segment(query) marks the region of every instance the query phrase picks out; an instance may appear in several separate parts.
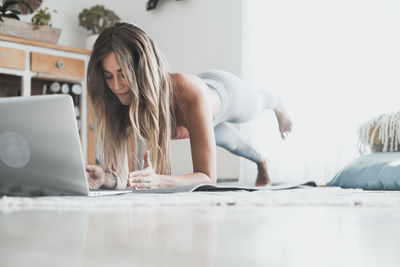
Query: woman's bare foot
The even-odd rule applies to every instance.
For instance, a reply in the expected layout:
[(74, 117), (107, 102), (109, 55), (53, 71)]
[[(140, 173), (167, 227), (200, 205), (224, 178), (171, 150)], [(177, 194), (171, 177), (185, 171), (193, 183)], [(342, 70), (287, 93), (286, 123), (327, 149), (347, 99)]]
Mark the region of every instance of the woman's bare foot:
[(270, 179), (267, 170), (267, 166), (266, 161), (267, 160), (263, 159), (261, 161), (257, 163), (258, 168), (258, 172), (256, 182), (256, 186), (265, 186), (270, 184)]
[(276, 109), (275, 110), (275, 114), (278, 121), (279, 126), (279, 130), (281, 134), (282, 139), (286, 139), (286, 136), (291, 132), (292, 128), (292, 122), (283, 105), (281, 105)]

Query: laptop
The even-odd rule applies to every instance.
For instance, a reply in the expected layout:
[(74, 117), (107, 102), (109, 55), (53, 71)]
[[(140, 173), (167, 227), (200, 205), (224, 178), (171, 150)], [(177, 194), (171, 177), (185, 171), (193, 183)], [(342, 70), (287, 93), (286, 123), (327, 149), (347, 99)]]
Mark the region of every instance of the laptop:
[(90, 191), (86, 177), (85, 163), (81, 145), (72, 97), (68, 95), (44, 95), (40, 96), (0, 98), (0, 195), (28, 196), (61, 195), (97, 196), (113, 194), (122, 194), (132, 192), (132, 190), (123, 191), (107, 190), (100, 190)]

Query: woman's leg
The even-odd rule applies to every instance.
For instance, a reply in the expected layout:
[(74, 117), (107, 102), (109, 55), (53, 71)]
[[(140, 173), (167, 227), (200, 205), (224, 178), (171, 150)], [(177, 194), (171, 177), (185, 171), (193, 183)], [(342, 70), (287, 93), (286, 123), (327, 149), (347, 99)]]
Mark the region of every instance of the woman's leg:
[(260, 161), (262, 158), (261, 154), (255, 149), (253, 147), (241, 132), (230, 124), (225, 122), (224, 122), (217, 125), (214, 129), (216, 144), (224, 148), (234, 154), (243, 157), (252, 161), (256, 163)]
[(230, 124), (223, 121), (214, 128), (216, 143), (219, 146), (224, 148), (234, 154), (243, 157), (252, 161), (256, 163), (258, 167), (258, 173), (256, 181), (256, 185), (260, 186), (270, 184), (270, 179), (267, 170), (266, 161), (261, 155), (249, 142), (242, 133)]
[(200, 78), (205, 79), (206, 82), (214, 80), (221, 86), (214, 86), (220, 88), (215, 88), (220, 94), (222, 98), (222, 104), (227, 106), (220, 109), (225, 111), (224, 121), (237, 123), (246, 122), (252, 119), (266, 109), (276, 110), (280, 103), (280, 99), (275, 95), (270, 92), (262, 90), (257, 90), (250, 86), (242, 79), (228, 72), (221, 70), (211, 70), (199, 75)]
[(198, 75), (209, 84), (213, 85), (221, 97), (221, 105), (220, 109), (223, 113), (222, 116), (217, 123), (224, 121), (236, 123), (240, 123), (249, 121), (265, 110), (273, 110), (278, 121), (281, 137), (284, 138), (291, 131), (292, 123), (283, 106), (279, 97), (267, 90), (257, 90), (252, 87), (242, 79), (228, 72), (221, 70), (212, 70)]
[(282, 138), (285, 138), (287, 132), (291, 131), (291, 121), (284, 110), (280, 100), (277, 96), (265, 90), (256, 90), (250, 86), (240, 78), (228, 72), (220, 70), (212, 70), (199, 75), (203, 80), (214, 88), (219, 94), (221, 99), (220, 116), (218, 116), (218, 124), (214, 127), (215, 132), (216, 144), (226, 149), (234, 154), (248, 159), (256, 163), (258, 167), (258, 172), (256, 185), (267, 185), (270, 181), (267, 170), (266, 161), (262, 156), (246, 139), (239, 131), (227, 122), (237, 123), (246, 122), (252, 119), (262, 112), (267, 109), (274, 110), (279, 124), (279, 128)]

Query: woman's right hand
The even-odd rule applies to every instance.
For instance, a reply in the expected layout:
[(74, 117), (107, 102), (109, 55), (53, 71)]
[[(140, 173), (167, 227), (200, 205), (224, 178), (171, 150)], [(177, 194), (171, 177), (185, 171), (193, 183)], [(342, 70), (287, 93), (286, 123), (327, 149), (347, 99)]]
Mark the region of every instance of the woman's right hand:
[(105, 174), (102, 168), (98, 166), (92, 165), (86, 165), (87, 181), (88, 179), (89, 188), (92, 189), (98, 189), (105, 184)]

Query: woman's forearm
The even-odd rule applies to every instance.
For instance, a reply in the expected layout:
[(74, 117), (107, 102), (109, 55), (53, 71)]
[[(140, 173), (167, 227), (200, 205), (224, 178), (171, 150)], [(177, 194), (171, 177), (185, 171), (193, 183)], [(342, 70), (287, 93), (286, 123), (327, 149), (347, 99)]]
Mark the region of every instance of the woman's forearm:
[(127, 182), (127, 178), (124, 179), (122, 175), (117, 173), (113, 171), (105, 171), (105, 178), (104, 187), (112, 189), (121, 190), (127, 189), (126, 188)]
[(119, 190), (124, 190), (126, 189), (129, 171), (128, 162), (128, 156), (125, 152), (123, 164), (123, 169), (119, 172), (109, 170), (105, 170), (105, 180), (104, 187)]
[(182, 186), (184, 185), (199, 184), (206, 183), (215, 184), (216, 182), (216, 178), (212, 178), (205, 174), (205, 173), (200, 172), (196, 172), (194, 173), (182, 175), (159, 175), (160, 187)]

